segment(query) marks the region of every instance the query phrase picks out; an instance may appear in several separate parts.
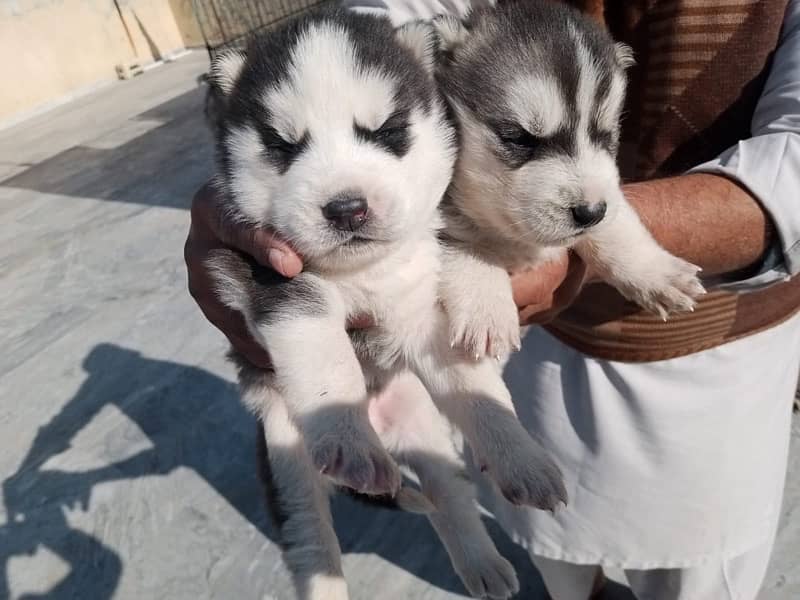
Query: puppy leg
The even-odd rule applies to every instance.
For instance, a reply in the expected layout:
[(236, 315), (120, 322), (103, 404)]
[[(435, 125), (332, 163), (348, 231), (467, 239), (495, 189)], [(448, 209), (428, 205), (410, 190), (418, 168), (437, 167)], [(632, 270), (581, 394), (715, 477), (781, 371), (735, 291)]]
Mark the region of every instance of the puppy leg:
[(669, 253), (657, 243), (641, 222), (637, 214), (624, 198), (619, 200), (617, 212), (588, 232), (585, 238), (576, 245), (575, 249), (586, 263), (627, 298), (666, 320), (670, 312), (694, 310), (695, 298), (706, 292), (697, 276), (699, 268)]
[(481, 598), (508, 599), (520, 589), (512, 564), (500, 555), (485, 528), (476, 505), (474, 488), (465, 474), (463, 466), (454, 446), (449, 427), (437, 410), (419, 379), (409, 372), (403, 372), (393, 379), (384, 391), (370, 402), (370, 419), (389, 451), (417, 474), (423, 492), (436, 509), (427, 515), (447, 551), (455, 570), (472, 596)]
[(440, 296), (450, 322), (450, 344), (462, 348), (470, 358), (478, 359), (483, 356), (501, 357), (519, 349), (521, 344), (518, 309), (513, 299), (510, 278), (505, 270), (461, 249), (455, 247), (445, 249), (442, 258), (442, 271), (440, 277)]
[(360, 492), (395, 495), (400, 485), (400, 471), (383, 447), (368, 421), (366, 411), (367, 392), (360, 366), (344, 329), (337, 326), (333, 327), (325, 320), (302, 318), (290, 323), (283, 321), (278, 327), (264, 327), (264, 336), (275, 366), (276, 382), (285, 395), (291, 398), (290, 409), (300, 427), (314, 463), (320, 471), (339, 483)]
[(270, 513), (279, 531), (283, 559), (291, 574), (300, 600), (347, 600), (348, 592), (341, 565), (341, 552), (333, 526), (330, 510), (327, 486), (310, 459), (297, 428), (291, 419), (283, 398), (268, 385), (267, 376), (256, 372), (242, 378), (243, 398), (249, 406), (260, 406), (259, 415), (264, 426), (259, 426), (258, 442), (262, 477), (264, 481)]
[(400, 486), (400, 472), (368, 423), (366, 412), (367, 391), (361, 367), (345, 329), (346, 307), (337, 289), (325, 280), (305, 272), (292, 279), (281, 279), (230, 250), (215, 251), (210, 265), (220, 287), (220, 296), (230, 307), (243, 313), (253, 335), (269, 352), (275, 372), (274, 385), (282, 394), (291, 415), (297, 422), (316, 468), (341, 484), (359, 491), (375, 494), (394, 494)]
[(473, 451), (477, 463), (497, 484), (505, 497), (514, 504), (532, 506), (553, 511), (560, 501), (566, 503), (567, 495), (560, 470), (539, 444), (533, 440), (517, 419), (509, 392), (502, 379), (499, 367), (493, 360), (466, 361), (459, 358), (446, 344), (447, 321), (442, 313), (439, 318), (440, 336), (433, 336), (429, 348), (419, 353), (414, 369), (440, 409), (462, 432)]

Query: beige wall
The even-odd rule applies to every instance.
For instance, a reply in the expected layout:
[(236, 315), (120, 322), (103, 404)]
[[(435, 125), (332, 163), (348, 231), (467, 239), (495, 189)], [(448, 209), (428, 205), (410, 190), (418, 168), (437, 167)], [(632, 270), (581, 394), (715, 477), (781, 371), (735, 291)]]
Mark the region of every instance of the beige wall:
[(204, 45), (204, 41), (192, 7), (192, 0), (169, 0), (170, 5), (178, 28), (183, 38), (183, 43), (184, 47), (199, 47)]
[[(188, 45), (196, 45), (200, 35), (192, 19), (190, 0), (121, 0), (120, 5), (133, 45), (112, 0), (17, 0), (0, 2), (0, 79), (0, 121), (30, 110), (98, 82), (116, 78), (115, 65), (135, 61), (146, 63)], [(178, 14), (172, 11), (176, 5)]]

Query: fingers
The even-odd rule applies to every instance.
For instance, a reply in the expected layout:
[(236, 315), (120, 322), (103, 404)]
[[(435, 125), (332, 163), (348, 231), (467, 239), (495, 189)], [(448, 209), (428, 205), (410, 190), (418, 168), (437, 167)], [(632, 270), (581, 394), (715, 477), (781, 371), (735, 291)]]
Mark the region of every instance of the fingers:
[(193, 201), (191, 210), (192, 230), (189, 234), (199, 240), (221, 243), (235, 248), (251, 256), (264, 266), (269, 266), (286, 277), (293, 277), (300, 273), (303, 265), (300, 257), (286, 242), (278, 238), (273, 232), (236, 221), (221, 204), (221, 194), (210, 181), (198, 191)]
[(252, 256), (262, 265), (269, 266), (286, 277), (294, 277), (302, 271), (302, 262), (299, 256), (284, 242), (276, 237), (274, 233), (261, 229), (255, 229), (239, 224), (226, 224), (222, 226), (225, 238), (221, 238), (225, 243), (238, 249)]
[[(586, 264), (576, 254), (570, 254), (565, 271), (551, 270), (548, 276), (540, 278), (536, 281), (524, 281), (534, 278), (529, 271), (526, 277), (521, 277), (522, 281), (518, 284), (514, 283), (515, 287), (519, 285), (519, 298), (524, 299), (535, 299), (520, 308), (520, 321), (522, 325), (543, 324), (551, 321), (572, 304), (580, 293), (588, 277), (588, 270)], [(534, 295), (538, 292), (539, 296)]]
[(563, 283), (568, 274), (570, 263), (569, 258), (566, 253), (560, 259), (548, 262), (528, 270), (514, 274), (511, 278), (513, 297), (518, 307), (539, 306), (545, 308), (551, 304), (554, 291)]

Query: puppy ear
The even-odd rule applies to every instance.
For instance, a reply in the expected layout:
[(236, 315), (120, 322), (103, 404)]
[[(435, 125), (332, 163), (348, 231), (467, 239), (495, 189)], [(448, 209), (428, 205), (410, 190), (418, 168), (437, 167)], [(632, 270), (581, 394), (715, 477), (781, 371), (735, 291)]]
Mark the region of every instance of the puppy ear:
[(625, 43), (619, 42), (615, 44), (615, 50), (617, 62), (624, 71), (636, 64), (633, 49)]
[(466, 40), (469, 35), (469, 29), (464, 21), (450, 15), (439, 15), (432, 20), (432, 25), (435, 29), (438, 40), (439, 49), (447, 56), (452, 56), (457, 50)]
[(229, 51), (218, 55), (213, 59), (207, 79), (208, 86), (205, 102), (204, 111), (206, 122), (215, 136), (219, 138), (222, 132), (222, 126), (228, 102), (228, 98), (242, 70), (245, 60), (245, 53), (238, 51)]
[(209, 74), (209, 83), (213, 87), (223, 96), (227, 96), (232, 90), (241, 72), (244, 65), (246, 56), (244, 52), (236, 50), (231, 50), (220, 54), (215, 57), (212, 62)]
[(433, 26), (429, 23), (424, 21), (413, 21), (400, 26), (396, 31), (396, 37), (400, 44), (410, 50), (418, 61), (420, 62), (427, 72), (433, 73), (436, 64), (437, 37)]

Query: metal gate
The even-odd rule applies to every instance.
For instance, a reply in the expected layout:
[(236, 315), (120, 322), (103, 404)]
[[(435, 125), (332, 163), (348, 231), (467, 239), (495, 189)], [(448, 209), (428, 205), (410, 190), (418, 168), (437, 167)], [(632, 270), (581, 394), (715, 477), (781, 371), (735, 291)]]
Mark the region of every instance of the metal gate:
[(315, 7), (328, 3), (331, 0), (193, 0), (193, 9), (210, 58), (220, 51), (229, 48), (243, 46), (250, 35), (275, 25), (293, 16)]

